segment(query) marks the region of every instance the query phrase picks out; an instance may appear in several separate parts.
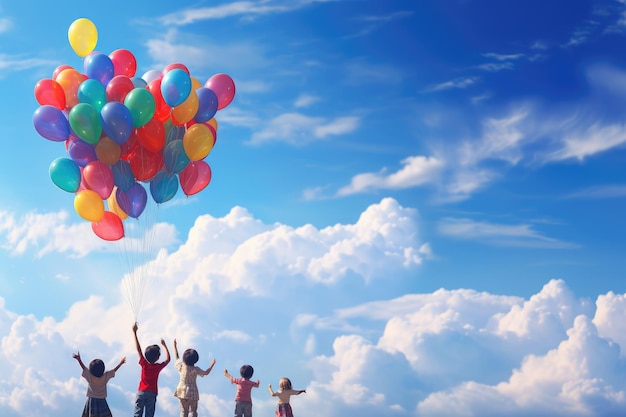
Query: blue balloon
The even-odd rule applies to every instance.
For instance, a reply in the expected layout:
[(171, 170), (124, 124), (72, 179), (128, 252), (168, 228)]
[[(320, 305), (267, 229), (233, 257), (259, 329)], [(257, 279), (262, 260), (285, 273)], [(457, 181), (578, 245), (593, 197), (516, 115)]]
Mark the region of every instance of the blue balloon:
[(85, 57), (84, 63), (85, 73), (87, 77), (98, 81), (105, 87), (114, 76), (114, 65), (111, 59), (106, 54), (100, 53), (91, 53)]
[(119, 206), (129, 217), (138, 218), (144, 210), (147, 202), (147, 193), (144, 187), (139, 183), (136, 182), (125, 192), (118, 188), (116, 192), (116, 200)]
[(187, 72), (179, 68), (175, 68), (167, 72), (163, 77), (161, 84), (161, 92), (166, 103), (171, 107), (175, 107), (183, 103), (188, 97), (191, 91), (192, 83), (191, 78)]
[(154, 201), (159, 204), (168, 201), (174, 197), (178, 190), (178, 178), (176, 175), (170, 174), (164, 171), (159, 171), (156, 175), (150, 182), (150, 192)]
[(131, 80), (133, 84), (134, 88), (143, 88), (147, 87), (147, 84), (145, 80), (139, 77), (132, 77)]
[(98, 111), (100, 111), (107, 101), (105, 88), (99, 81), (92, 79), (87, 79), (81, 83), (78, 89), (77, 94), (78, 100), (82, 103), (86, 103), (92, 105)]
[(129, 190), (131, 186), (135, 183), (135, 178), (133, 173), (129, 161), (119, 159), (115, 164), (110, 167), (113, 172), (114, 178), (114, 183), (120, 191), (125, 192)]
[(132, 116), (130, 110), (122, 103), (116, 101), (112, 101), (105, 104), (102, 109), (101, 112), (102, 123), (104, 132), (115, 142), (120, 145), (125, 143), (131, 135), (133, 128)]
[(182, 140), (186, 131), (186, 130), (185, 126), (179, 126), (172, 124), (167, 129), (166, 137), (165, 146), (171, 142), (177, 139), (178, 139)]
[(196, 93), (198, 97), (198, 103), (199, 101), (198, 109), (194, 117), (194, 120), (199, 123), (203, 123), (208, 121), (212, 119), (216, 113), (218, 109), (218, 98), (215, 92), (207, 87), (202, 87), (198, 89), (197, 88)]
[(179, 173), (189, 164), (190, 160), (185, 151), (184, 147), (183, 140), (177, 139), (167, 144), (163, 151), (164, 164), (168, 172), (173, 173)]
[(51, 141), (60, 142), (67, 140), (70, 135), (70, 125), (68, 120), (64, 113), (59, 109), (51, 105), (42, 105), (33, 113), (33, 123), (36, 130), (41, 136)]
[(67, 147), (67, 151), (71, 159), (80, 167), (84, 167), (90, 162), (97, 160), (97, 156), (94, 145), (88, 143), (82, 140), (77, 137), (71, 137), (68, 141)]

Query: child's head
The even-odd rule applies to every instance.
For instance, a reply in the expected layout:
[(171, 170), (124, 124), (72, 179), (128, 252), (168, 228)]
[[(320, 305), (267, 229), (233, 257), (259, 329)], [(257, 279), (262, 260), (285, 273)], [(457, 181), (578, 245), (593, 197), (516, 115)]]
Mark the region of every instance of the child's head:
[(245, 379), (250, 379), (253, 375), (254, 371), (253, 366), (245, 364), (247, 365), (243, 365), (240, 369), (240, 373), (241, 377)]
[(146, 347), (144, 355), (147, 361), (151, 363), (154, 363), (159, 359), (160, 355), (160, 348), (159, 346), (155, 344), (156, 345), (151, 345), (147, 347)]
[(292, 384), (289, 378), (284, 377), (280, 379), (279, 386), (281, 390), (291, 390), (292, 388)]
[(186, 365), (191, 366), (195, 365), (198, 361), (199, 360), (199, 356), (196, 350), (194, 349), (189, 348), (184, 351), (182, 358), (183, 361)]
[(92, 375), (96, 377), (100, 377), (104, 374), (105, 366), (103, 361), (99, 359), (94, 359), (90, 362), (89, 366), (89, 370)]

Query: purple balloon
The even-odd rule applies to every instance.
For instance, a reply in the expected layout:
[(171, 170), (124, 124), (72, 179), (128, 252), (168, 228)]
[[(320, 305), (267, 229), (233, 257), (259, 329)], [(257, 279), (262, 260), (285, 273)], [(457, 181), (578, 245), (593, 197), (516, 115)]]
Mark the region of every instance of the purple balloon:
[(67, 140), (70, 135), (70, 127), (68, 119), (61, 110), (51, 105), (42, 105), (33, 113), (33, 123), (36, 130), (41, 136), (51, 141), (60, 142)]
[(132, 116), (130, 110), (122, 103), (115, 101), (105, 103), (101, 111), (102, 123), (104, 132), (115, 142), (120, 145), (125, 143), (129, 138), (133, 128)]
[(97, 160), (97, 156), (94, 145), (88, 143), (76, 137), (73, 136), (68, 139), (67, 151), (70, 157), (75, 163), (81, 167), (84, 167), (90, 162)]
[(116, 200), (120, 208), (131, 217), (138, 218), (144, 210), (147, 202), (147, 193), (144, 187), (136, 182), (125, 192), (118, 188), (116, 192)]
[(198, 103), (199, 101), (198, 109), (194, 117), (194, 120), (199, 123), (203, 123), (208, 121), (213, 118), (217, 111), (218, 107), (218, 98), (215, 92), (207, 87), (202, 87), (198, 89), (197, 88), (196, 93), (198, 97)]
[(105, 88), (109, 82), (114, 76), (114, 66), (112, 60), (107, 55), (100, 53), (93, 53), (85, 56), (84, 63), (85, 73), (87, 77), (101, 82)]

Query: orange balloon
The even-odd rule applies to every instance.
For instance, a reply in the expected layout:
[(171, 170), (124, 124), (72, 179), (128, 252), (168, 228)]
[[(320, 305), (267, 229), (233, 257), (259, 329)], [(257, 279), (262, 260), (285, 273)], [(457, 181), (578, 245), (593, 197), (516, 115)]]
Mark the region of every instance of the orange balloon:
[(95, 146), (95, 150), (98, 160), (104, 163), (109, 165), (113, 165), (120, 159), (121, 153), (121, 149), (120, 145), (107, 136), (103, 136), (98, 141)]
[(209, 127), (203, 124), (197, 123), (188, 128), (183, 137), (183, 146), (186, 154), (191, 161), (196, 161), (204, 159), (209, 154), (213, 147), (215, 140), (215, 135)]
[(85, 189), (76, 193), (74, 201), (74, 206), (77, 213), (84, 219), (91, 222), (99, 222), (104, 216), (104, 204), (102, 199), (99, 194), (92, 190)]
[(192, 90), (187, 98), (184, 102), (177, 106), (172, 108), (172, 112), (171, 116), (179, 125), (183, 125), (191, 120), (195, 115), (198, 110), (199, 100), (196, 91)]
[(196, 78), (192, 76), (190, 77), (192, 86), (191, 89), (192, 91), (196, 91), (198, 89), (203, 87), (202, 83)]
[(79, 103), (78, 94), (78, 90), (80, 85), (85, 79), (83, 75), (75, 69), (71, 68), (67, 68), (60, 72), (57, 76), (55, 80), (63, 88), (65, 95), (65, 102), (66, 108), (70, 109), (74, 106)]

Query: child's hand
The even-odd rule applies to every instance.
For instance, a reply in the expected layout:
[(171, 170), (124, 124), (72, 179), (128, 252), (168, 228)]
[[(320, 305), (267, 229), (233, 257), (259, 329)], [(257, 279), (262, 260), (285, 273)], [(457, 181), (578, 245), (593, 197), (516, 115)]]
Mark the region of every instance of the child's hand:
[(270, 384), (268, 384), (268, 388), (271, 389), (272, 389), (272, 385)]
[(138, 329), (138, 324), (135, 322), (132, 328), (133, 332), (135, 332), (136, 333)]
[(166, 344), (165, 342), (164, 339), (161, 339), (161, 346), (162, 344), (165, 348)]
[(215, 365), (216, 361), (217, 360), (213, 359), (210, 364), (210, 367), (213, 367)]
[(77, 353), (74, 354), (73, 352), (72, 357), (73, 358), (77, 360), (80, 360), (80, 354), (78, 351)]
[(123, 357), (120, 362), (121, 364), (126, 363), (126, 357)]

